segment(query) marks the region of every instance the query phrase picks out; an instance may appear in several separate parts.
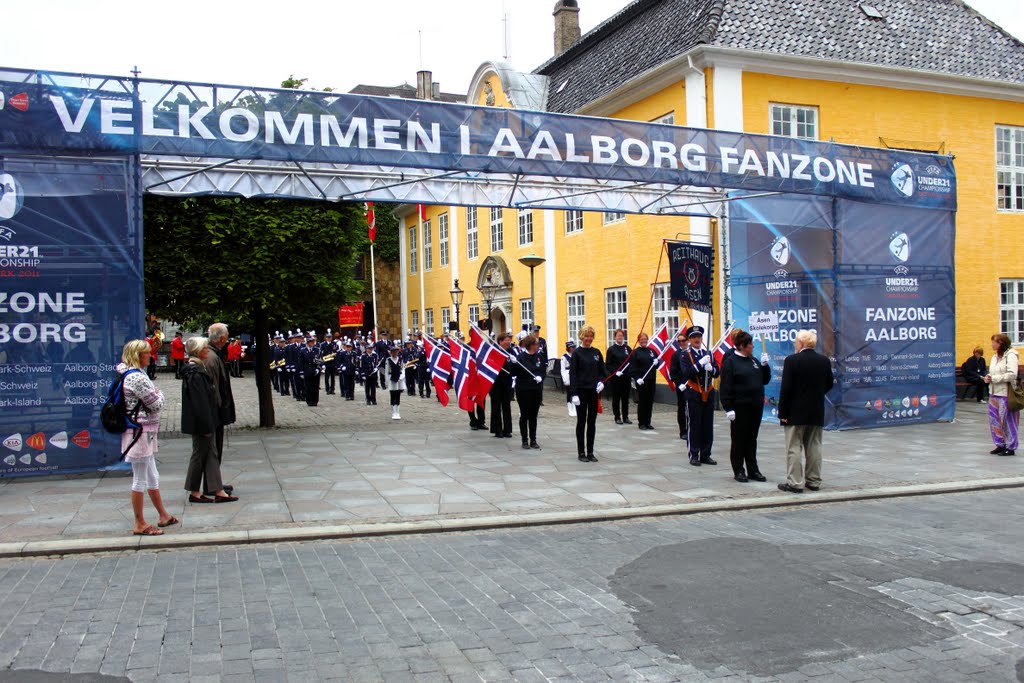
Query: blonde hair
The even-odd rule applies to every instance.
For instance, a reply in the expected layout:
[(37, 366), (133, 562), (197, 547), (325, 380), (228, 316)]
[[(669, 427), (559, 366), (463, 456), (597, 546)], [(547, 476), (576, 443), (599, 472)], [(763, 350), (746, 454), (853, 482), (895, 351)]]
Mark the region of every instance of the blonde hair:
[(596, 337), (595, 329), (591, 326), (585, 326), (579, 330), (578, 336), (582, 340), (584, 337), (589, 336), (593, 338)]
[(817, 333), (813, 330), (802, 329), (797, 332), (796, 337), (797, 341), (799, 341), (804, 348), (814, 349), (816, 347), (817, 339)]
[(208, 347), (208, 339), (204, 337), (197, 337), (199, 336), (191, 338), (185, 342), (185, 349), (186, 353), (189, 357), (198, 358), (200, 353), (206, 348)]
[(141, 356), (145, 353), (151, 352), (151, 348), (148, 342), (144, 340), (131, 340), (125, 344), (122, 354), (122, 361), (131, 368), (142, 369), (141, 360)]

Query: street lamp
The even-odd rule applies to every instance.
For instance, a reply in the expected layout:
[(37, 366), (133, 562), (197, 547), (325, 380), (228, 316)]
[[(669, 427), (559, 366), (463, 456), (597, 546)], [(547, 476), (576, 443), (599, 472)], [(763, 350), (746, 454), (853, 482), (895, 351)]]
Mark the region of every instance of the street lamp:
[(492, 282), (492, 276), (489, 272), (486, 277), (485, 284), (478, 287), (481, 293), (486, 312), (486, 319), (490, 320), (494, 294), (494, 290), (499, 286)]
[(450, 291), (451, 300), (455, 311), (455, 315), (456, 331), (459, 327), (460, 317), (460, 306), (464, 292), (459, 286), (459, 281), (456, 277), (453, 287)]
[(545, 262), (545, 258), (535, 254), (527, 254), (518, 259), (520, 263), (530, 268), (530, 289), (531, 293), (530, 300), (531, 305), (530, 314), (530, 329), (527, 331), (532, 334), (535, 323), (535, 296), (534, 269)]

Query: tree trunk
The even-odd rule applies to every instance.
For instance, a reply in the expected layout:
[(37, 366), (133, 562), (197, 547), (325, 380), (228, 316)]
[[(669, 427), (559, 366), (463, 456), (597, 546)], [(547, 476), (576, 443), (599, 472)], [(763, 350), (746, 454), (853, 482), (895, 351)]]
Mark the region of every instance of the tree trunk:
[(259, 407), (259, 427), (268, 428), (276, 426), (275, 417), (272, 386), (269, 365), (271, 361), (268, 342), (268, 321), (266, 311), (260, 308), (254, 315), (254, 329), (255, 363), (254, 369), (257, 383)]

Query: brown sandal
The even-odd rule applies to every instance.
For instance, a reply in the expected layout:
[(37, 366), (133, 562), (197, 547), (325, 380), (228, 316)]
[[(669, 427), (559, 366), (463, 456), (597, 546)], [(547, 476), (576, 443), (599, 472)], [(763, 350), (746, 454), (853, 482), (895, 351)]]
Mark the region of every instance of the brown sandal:
[(133, 531), (133, 535), (142, 536), (156, 536), (163, 535), (163, 531), (149, 524), (143, 531)]
[(180, 520), (172, 516), (170, 519), (165, 522), (159, 522), (157, 526), (161, 528), (165, 528), (179, 523)]

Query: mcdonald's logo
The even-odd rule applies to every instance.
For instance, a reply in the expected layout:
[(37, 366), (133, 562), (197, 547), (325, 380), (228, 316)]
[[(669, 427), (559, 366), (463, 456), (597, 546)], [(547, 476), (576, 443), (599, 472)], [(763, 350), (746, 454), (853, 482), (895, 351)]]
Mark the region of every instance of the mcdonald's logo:
[(45, 449), (46, 441), (44, 433), (40, 432), (31, 436), (26, 439), (26, 444), (33, 449), (41, 451)]

